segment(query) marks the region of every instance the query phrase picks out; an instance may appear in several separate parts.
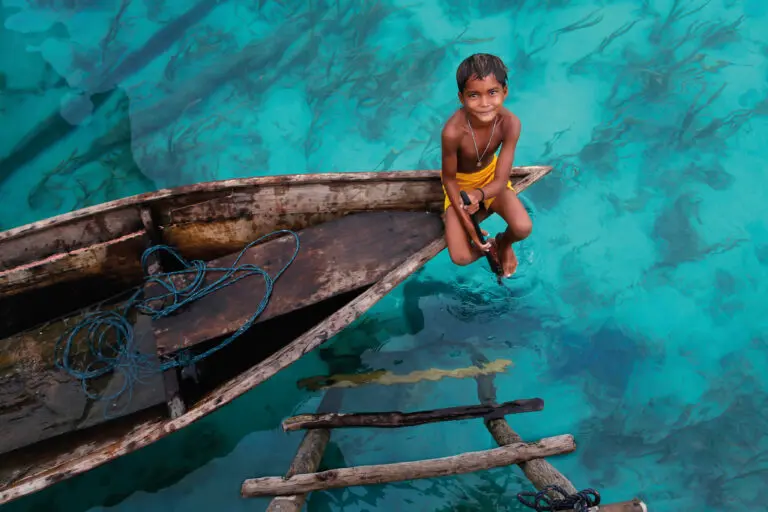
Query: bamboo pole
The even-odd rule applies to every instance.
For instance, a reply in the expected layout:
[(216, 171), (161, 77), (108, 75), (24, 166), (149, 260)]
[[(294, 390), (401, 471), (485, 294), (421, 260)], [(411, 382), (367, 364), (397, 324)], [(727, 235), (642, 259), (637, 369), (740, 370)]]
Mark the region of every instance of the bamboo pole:
[(244, 481), (241, 488), (241, 496), (246, 497), (290, 495), (334, 488), (387, 483), (391, 482), (453, 475), (485, 470), (558, 454), (569, 453), (575, 450), (575, 442), (573, 436), (569, 434), (546, 438), (534, 443), (519, 443), (483, 451), (471, 452), (453, 456), (411, 462), (343, 468), (316, 473), (295, 475), (287, 479), (280, 477), (270, 477), (249, 479)]
[(292, 431), (301, 429), (362, 427), (393, 428), (420, 425), (429, 423), (445, 421), (453, 421), (477, 417), (498, 418), (511, 414), (539, 411), (543, 409), (545, 403), (539, 398), (510, 401), (500, 405), (487, 404), (455, 407), (407, 413), (398, 412), (358, 413), (303, 414), (285, 419), (282, 423), (283, 431)]

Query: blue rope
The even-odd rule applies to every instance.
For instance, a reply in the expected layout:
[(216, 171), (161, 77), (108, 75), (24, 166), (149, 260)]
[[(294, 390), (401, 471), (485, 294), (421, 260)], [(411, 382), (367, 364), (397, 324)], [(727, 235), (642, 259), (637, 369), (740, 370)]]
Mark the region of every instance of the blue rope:
[[(263, 236), (244, 247), (231, 267), (207, 267), (203, 260), (187, 261), (172, 248), (165, 245), (152, 246), (142, 253), (141, 263), (145, 276), (145, 285), (139, 286), (120, 311), (97, 311), (86, 315), (82, 320), (62, 334), (55, 346), (55, 365), (73, 377), (79, 380), (87, 397), (96, 400), (115, 400), (127, 391), (129, 395), (126, 405), (130, 403), (134, 385), (155, 374), (177, 367), (187, 366), (198, 362), (228, 345), (245, 331), (250, 328), (269, 303), (275, 282), (295, 260), (300, 246), (298, 235), (291, 230), (279, 230)], [(266, 291), (254, 314), (233, 333), (219, 344), (193, 357), (188, 350), (181, 351), (158, 364), (152, 355), (142, 354), (137, 348), (132, 325), (127, 316), (132, 308), (155, 319), (167, 316), (190, 303), (253, 275), (263, 276)], [(295, 238), (295, 249), (291, 258), (273, 278), (264, 270), (254, 264), (238, 264), (246, 251), (267, 238), (283, 233), (290, 234)], [(150, 275), (147, 268), (148, 258), (158, 251), (165, 251), (175, 258), (184, 268), (178, 271)], [(123, 377), (123, 386), (115, 393), (105, 396), (89, 391), (89, 382), (111, 372), (121, 373)], [(148, 283), (156, 283), (163, 291), (158, 295), (140, 299)], [(180, 288), (174, 282), (172, 278), (190, 274), (195, 274), (190, 283)], [(206, 278), (209, 272), (223, 272), (222, 276), (205, 286)], [(151, 304), (157, 301), (164, 305), (169, 298), (172, 304), (154, 308)], [(81, 333), (86, 339), (78, 344), (74, 341)], [(87, 349), (83, 355), (82, 350), (73, 350), (73, 346)]]

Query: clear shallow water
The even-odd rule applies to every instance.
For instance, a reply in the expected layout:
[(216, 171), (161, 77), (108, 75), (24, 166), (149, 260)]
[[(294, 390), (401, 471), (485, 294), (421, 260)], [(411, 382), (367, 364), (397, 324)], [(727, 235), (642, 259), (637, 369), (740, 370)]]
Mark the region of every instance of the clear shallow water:
[[(443, 252), (329, 345), (348, 371), (456, 368), (469, 365), (469, 347), (479, 348), (490, 359), (511, 359), (514, 364), (495, 379), (500, 400), (538, 396), (547, 402), (544, 412), (509, 418), (514, 428), (527, 439), (572, 432), (578, 451), (551, 461), (580, 487), (597, 487), (608, 502), (641, 496), (654, 510), (743, 510), (763, 503), (758, 493), (768, 468), (766, 315), (762, 303), (768, 269), (765, 144), (768, 109), (768, 8), (760, 0), (672, 2), (524, 1), (320, 2), (200, 2), (192, 14), (174, 23), (193, 4), (177, 1), (76, 2), (3, 0), (0, 69), (0, 230), (133, 193), (212, 179), (271, 174), (439, 167), (439, 129), (456, 105), (455, 67), (468, 54), (483, 50), (501, 55), (512, 71), (509, 106), (524, 122), (516, 164), (554, 164), (554, 172), (523, 194), (534, 216), (534, 235), (520, 248), (521, 271), (508, 293), (494, 284), (483, 264), (456, 270)], [(283, 474), (301, 437), (278, 429), (283, 416), (315, 410), (322, 394), (298, 390), (296, 380), (328, 371), (317, 351), (233, 404), (165, 441), (7, 507), (2, 510), (209, 510), (264, 510), (267, 500), (241, 500), (238, 489), (243, 478)], [(308, 510), (489, 510), (521, 510), (514, 494), (530, 488), (514, 468), (452, 478), (312, 494)], [(478, 420), (384, 432), (336, 431), (325, 463), (333, 467), (441, 456), (494, 445)], [(472, 380), (449, 379), (406, 386), (371, 386), (346, 393), (345, 410), (420, 409), (473, 403), (477, 394)], [(493, 232), (501, 223), (492, 218), (485, 227)]]

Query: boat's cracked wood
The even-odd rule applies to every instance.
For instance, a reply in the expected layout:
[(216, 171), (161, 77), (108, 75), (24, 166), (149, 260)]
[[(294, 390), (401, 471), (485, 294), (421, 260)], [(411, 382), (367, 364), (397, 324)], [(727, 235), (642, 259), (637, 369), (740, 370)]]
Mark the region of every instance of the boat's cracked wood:
[(0, 504), (16, 499), (47, 487), (59, 481), (90, 470), (113, 459), (144, 447), (194, 422), (228, 403), (268, 379), (329, 339), (355, 320), (410, 275), (445, 248), (445, 242), (442, 236), (432, 241), (405, 261), (370, 288), (316, 326), (297, 338), (289, 345), (207, 395), (185, 414), (174, 420), (148, 419), (128, 431), (111, 434), (107, 433), (96, 440), (78, 445), (73, 450), (57, 451), (46, 457), (40, 456), (35, 460), (33, 454), (23, 460), (32, 460), (20, 466), (14, 459), (0, 458), (0, 482), (8, 482), (0, 488)]
[[(173, 420), (164, 417), (165, 405), (139, 411), (132, 418), (124, 417), (87, 431), (78, 431), (5, 454), (0, 459), (0, 504), (25, 496), (144, 447), (192, 423), (230, 402), (268, 379), (329, 339), (356, 319), (396, 286), (445, 247), (442, 232), (386, 276), (349, 303), (269, 357), (228, 381), (206, 395), (183, 415)], [(98, 244), (140, 230), (139, 207), (148, 206), (160, 216), (176, 207), (189, 204), (201, 196), (208, 198), (240, 191), (252, 191), (273, 186), (286, 189), (301, 184), (319, 184), (343, 187), (350, 183), (407, 181), (411, 183), (430, 183), (429, 198), (423, 198), (428, 210), (441, 211), (440, 170), (359, 173), (330, 173), (299, 175), (282, 175), (217, 181), (161, 190), (104, 203), (26, 225), (0, 233), (0, 248), (8, 247), (7, 242), (18, 239), (27, 244), (29, 237), (66, 228), (84, 220), (100, 222), (107, 216), (128, 208), (134, 210), (136, 226), (109, 235)], [(549, 172), (552, 167), (530, 166), (513, 169), (513, 184), (519, 193)], [(209, 249), (238, 251), (243, 245), (229, 246), (219, 239), (220, 246), (210, 245)], [(256, 233), (244, 225), (241, 235), (246, 242), (263, 233)], [(32, 254), (13, 266), (33, 263), (41, 259)], [(304, 221), (315, 222), (327, 217), (309, 217), (312, 212), (302, 212)], [(158, 229), (165, 237), (172, 228), (159, 222)], [(314, 214), (338, 216), (345, 214), (342, 210), (326, 214), (321, 211)], [(281, 220), (291, 221), (288, 213)], [(195, 226), (194, 221), (180, 226)], [(420, 205), (414, 211), (425, 211)], [(206, 219), (200, 219), (200, 225), (204, 225)], [(244, 222), (254, 222), (252, 217)], [(33, 297), (34, 293), (22, 297)]]
[[(75, 315), (11, 337), (0, 341), (0, 403), (0, 454), (64, 433), (104, 423), (108, 418), (120, 416), (164, 402), (163, 388), (160, 376), (151, 376), (135, 384), (132, 394), (126, 393), (113, 405), (108, 401), (95, 401), (86, 397), (80, 381), (54, 366), (55, 345), (64, 331), (81, 319), (83, 315)], [(136, 342), (140, 350), (151, 354), (154, 344), (148, 316), (140, 315), (136, 327)], [(101, 377), (91, 391), (101, 393), (105, 396), (115, 393), (123, 386), (124, 378), (121, 373)]]
[[(339, 294), (371, 285), (431, 240), (442, 233), (442, 220), (435, 214), (408, 212), (366, 212), (346, 216), (299, 232), (300, 246), (297, 257), (275, 284), (269, 303), (256, 323), (311, 305)], [(266, 292), (265, 281), (261, 276), (254, 275), (202, 298), (178, 313), (154, 321), (159, 354), (167, 354), (212, 339), (230, 334), (240, 328), (253, 314)], [(238, 264), (255, 264), (273, 276), (289, 261), (295, 250), (295, 238), (289, 235), (254, 246), (248, 250)], [(240, 253), (208, 262), (208, 267), (229, 267)], [(212, 271), (206, 279), (208, 284), (222, 275)]]

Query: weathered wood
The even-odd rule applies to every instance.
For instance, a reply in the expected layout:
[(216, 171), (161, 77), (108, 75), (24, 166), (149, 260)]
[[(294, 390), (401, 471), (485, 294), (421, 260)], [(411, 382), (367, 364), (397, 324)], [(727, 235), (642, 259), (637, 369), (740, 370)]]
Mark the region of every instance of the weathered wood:
[[(542, 459), (535, 459), (520, 464), (519, 466), (530, 482), (539, 490), (548, 485), (558, 485), (569, 494), (576, 493), (577, 490), (570, 481), (551, 464), (547, 461)], [(486, 422), (486, 426), (494, 439), (499, 446), (504, 446), (516, 443), (523, 442), (521, 438), (511, 427), (506, 420), (502, 419), (493, 419)], [(559, 496), (554, 493), (553, 497)]]
[[(438, 210), (442, 207), (440, 170), (413, 170), (408, 171), (324, 173), (264, 176), (197, 183), (123, 198), (76, 210), (0, 232), (0, 269), (8, 268), (46, 257), (41, 253), (29, 253), (29, 247), (44, 247), (46, 241), (59, 240), (63, 251), (70, 250), (115, 238), (134, 231), (141, 225), (137, 206), (150, 205), (162, 214), (159, 227), (164, 228), (181, 221), (181, 217), (169, 218), (191, 204), (242, 192), (247, 195), (262, 190), (268, 195), (288, 197), (288, 193), (303, 186), (320, 185), (336, 192), (346, 187), (359, 184), (367, 188), (385, 186), (385, 193), (366, 193), (370, 202), (362, 210), (382, 209), (374, 200), (377, 196), (392, 202), (393, 183), (405, 183), (401, 189), (409, 204), (427, 205), (435, 203)], [(552, 166), (515, 166), (511, 173), (511, 181), (518, 193), (551, 171)], [(393, 209), (407, 209), (407, 204), (389, 202)], [(422, 197), (419, 183), (427, 183), (428, 193)], [(335, 201), (331, 201), (340, 212), (345, 203)], [(11, 240), (18, 240), (20, 244), (17, 249), (12, 249)], [(317, 214), (325, 211), (324, 205), (314, 210)], [(242, 241), (253, 240), (253, 234), (249, 234)], [(84, 219), (88, 224), (77, 224)], [(277, 192), (267, 192), (274, 187)], [(302, 190), (296, 195), (306, 195)], [(300, 229), (307, 225), (290, 228)], [(99, 228), (108, 230), (100, 233)], [(39, 240), (29, 237), (40, 236)], [(90, 236), (94, 232), (99, 236)], [(15, 261), (20, 255), (21, 261)]]
[(520, 443), (483, 451), (469, 452), (454, 456), (410, 462), (343, 468), (316, 473), (295, 475), (287, 479), (280, 477), (269, 477), (249, 479), (244, 481), (241, 487), (241, 496), (248, 497), (288, 495), (335, 488), (386, 483), (461, 474), (505, 466), (543, 457), (569, 453), (575, 450), (575, 440), (570, 434), (546, 438), (533, 443)]
[[(115, 407), (108, 401), (93, 401), (86, 396), (79, 381), (55, 367), (55, 346), (61, 335), (72, 325), (83, 318), (84, 313), (73, 317), (68, 317), (0, 341), (3, 350), (0, 354), (0, 430), (3, 434), (0, 438), (0, 454), (64, 433), (97, 425), (115, 417), (120, 417), (163, 402), (162, 382), (154, 377), (145, 379), (136, 385), (131, 396), (122, 396)], [(148, 317), (140, 316), (134, 319), (137, 347), (150, 354), (155, 346)], [(124, 378), (120, 372), (99, 378), (95, 385), (106, 396), (117, 391), (123, 386)]]
[[(165, 243), (175, 246), (188, 258), (208, 259), (233, 252), (259, 236), (276, 229), (300, 229), (336, 218), (346, 213), (360, 211), (404, 210), (441, 212), (442, 194), (439, 171), (397, 171), (380, 173), (340, 173), (276, 176), (209, 182), (133, 196), (78, 210), (19, 227), (0, 233), (0, 271), (49, 263), (46, 258), (57, 257), (69, 258), (75, 251), (116, 240), (136, 232), (141, 227), (140, 206), (152, 206), (157, 212)], [(49, 267), (44, 270), (45, 281), (15, 279), (26, 274), (0, 275), (0, 296), (46, 286), (57, 281), (63, 275), (73, 282), (88, 273), (75, 265), (65, 268)], [(511, 180), (518, 193), (552, 169), (545, 166), (514, 167)], [(122, 261), (120, 266), (104, 270), (115, 279), (133, 279), (139, 266), (140, 253)], [(109, 260), (97, 251), (91, 261), (109, 264)], [(6, 287), (5, 279), (13, 279), (15, 286)], [(123, 265), (130, 275), (122, 276)]]
[(513, 362), (505, 359), (498, 359), (483, 365), (474, 365), (467, 367), (448, 370), (436, 368), (414, 371), (407, 374), (400, 374), (384, 370), (355, 374), (336, 374), (328, 376), (320, 375), (304, 378), (296, 382), (299, 388), (315, 391), (324, 389), (339, 388), (348, 388), (371, 384), (389, 385), (418, 383), (424, 381), (436, 381), (446, 378), (462, 379), (503, 372)]
[[(237, 252), (246, 244), (261, 235), (277, 229), (300, 230), (335, 220), (345, 214), (366, 211), (411, 211), (439, 213), (438, 205), (441, 198), (429, 181), (416, 182), (352, 183), (341, 187), (330, 184), (310, 184), (299, 186), (268, 187), (231, 193), (225, 197), (217, 196), (195, 201), (191, 204), (169, 205), (163, 210), (164, 236), (168, 243), (178, 248), (191, 258), (198, 258), (227, 249), (227, 253)], [(193, 198), (184, 198), (185, 203)]]
[[(578, 492), (573, 484), (549, 462), (544, 459), (534, 459), (517, 464), (538, 491), (550, 485), (557, 485), (570, 495)], [(503, 446), (523, 442), (522, 438), (515, 432), (504, 418), (486, 419), (485, 425), (498, 445)], [(491, 405), (496, 403), (496, 389), (494, 383), (494, 375), (481, 375), (476, 378), (478, 397), (481, 403)], [(589, 512), (647, 512), (647, 506), (641, 501), (636, 499), (620, 503), (603, 505), (591, 508)], [(472, 362), (478, 366), (489, 360), (477, 349), (473, 349)], [(557, 499), (563, 497), (556, 493), (549, 493), (550, 497)]]
[(101, 276), (109, 280), (122, 282), (128, 285), (141, 279), (142, 273), (140, 262), (141, 253), (147, 242), (146, 233), (142, 230), (131, 233), (110, 241), (95, 244), (68, 252), (63, 252), (0, 272), (0, 295), (9, 296), (63, 282), (70, 282), (93, 276)]
[(471, 405), (405, 413), (399, 411), (371, 413), (349, 413), (303, 414), (285, 419), (282, 423), (283, 431), (291, 431), (303, 429), (363, 427), (382, 428), (395, 428), (418, 425), (436, 422), (451, 421), (482, 417), (487, 418), (500, 418), (505, 415), (541, 411), (544, 407), (544, 402), (539, 398), (510, 401), (497, 406), (491, 405)]
[[(45, 488), (55, 483), (90, 470), (104, 463), (146, 446), (188, 425), (223, 406), (255, 387), (329, 339), (360, 316), (391, 290), (445, 247), (444, 239), (441, 235), (415, 253), (381, 280), (287, 346), (212, 391), (186, 413), (174, 420), (162, 419), (153, 414), (136, 413), (136, 423), (112, 422), (71, 444), (37, 450), (19, 450), (0, 458), (0, 505)], [(291, 176), (272, 176), (198, 184), (126, 198), (69, 213), (0, 233), (0, 241), (23, 236), (43, 227), (56, 227), (92, 215), (98, 216), (131, 205), (145, 204), (160, 207), (169, 200), (193, 193), (219, 191), (223, 193), (250, 187), (284, 185), (317, 182), (328, 183), (335, 182), (339, 187), (349, 182), (372, 180), (391, 180), (431, 181), (438, 190), (440, 186), (440, 170), (425, 171), (398, 171), (383, 173), (339, 173)], [(520, 172), (523, 178), (512, 178), (516, 189), (520, 193), (533, 182), (550, 172), (551, 167), (529, 167)]]
[[(176, 368), (170, 368), (162, 372), (163, 382), (168, 411), (170, 419), (175, 419), (179, 417), (187, 411), (187, 407), (182, 395), (180, 387), (180, 371)], [(148, 235), (149, 240), (152, 245), (160, 243), (161, 239), (157, 232), (150, 207), (141, 207), (141, 217), (142, 223)], [(163, 266), (156, 252), (149, 254), (146, 260), (146, 271), (148, 275), (153, 276), (164, 272)], [(157, 347), (153, 347), (154, 352)]]
[[(334, 221), (299, 231), (300, 248), (297, 257), (275, 284), (271, 298), (266, 308), (258, 318), (257, 323), (310, 305), (339, 294), (371, 285), (427, 243), (442, 233), (443, 227), (441, 219), (435, 214), (408, 212), (368, 212), (349, 215)], [(265, 283), (262, 277), (252, 276), (211, 294), (191, 304), (183, 311), (154, 321), (158, 354), (167, 354), (211, 339), (230, 334), (240, 328), (252, 315), (265, 294)], [(237, 264), (255, 264), (273, 276), (290, 260), (295, 250), (295, 239), (291, 236), (285, 236), (251, 247)], [(208, 267), (230, 267), (240, 253), (208, 262)], [(206, 284), (220, 278), (220, 273), (208, 273)]]
[[(175, 420), (150, 419), (127, 432), (101, 437), (92, 442), (85, 442), (69, 451), (58, 451), (19, 472), (12, 470), (2, 472), (8, 475), (1, 479), (7, 483), (0, 487), (0, 504), (5, 503), (40, 490), (62, 480), (90, 470), (104, 463), (148, 445), (188, 425), (221, 407), (268, 379), (329, 339), (360, 316), (391, 290), (445, 247), (444, 239), (439, 237), (413, 255), (373, 286), (287, 346), (210, 393), (186, 413)], [(0, 466), (6, 462), (0, 457)]]
[[(429, 170), (399, 170), (383, 172), (348, 172), (338, 173), (282, 174), (196, 183), (127, 197), (76, 210), (0, 232), (0, 243), (50, 228), (59, 228), (77, 220), (94, 216), (101, 216), (133, 206), (135, 226), (140, 224), (138, 205), (152, 205), (160, 210), (172, 200), (202, 194), (212, 193), (225, 195), (233, 192), (264, 187), (291, 187), (299, 185), (322, 184), (338, 187), (346, 186), (352, 183), (367, 183), (374, 184), (398, 182), (428, 182), (439, 191), (441, 187), (440, 169)], [(513, 166), (510, 180), (518, 194), (553, 170), (551, 166)], [(130, 229), (125, 232), (130, 232), (135, 229)]]
[[(314, 473), (318, 469), (331, 435), (330, 431), (326, 429), (314, 429), (306, 432), (286, 475), (287, 479), (296, 474)], [(306, 500), (307, 494), (292, 495), (275, 497), (268, 506), (267, 512), (300, 512)], [(342, 395), (341, 390), (329, 390), (324, 396), (318, 408), (319, 414), (330, 410), (338, 411), (341, 405)]]
[[(538, 491), (549, 485), (558, 485), (567, 493), (572, 494), (578, 492), (573, 484), (546, 460), (542, 459), (533, 459), (519, 464), (520, 468)], [(522, 438), (513, 430), (504, 418), (498, 418), (485, 421), (485, 425), (498, 445), (505, 446), (523, 442)], [(493, 381), (494, 375), (485, 375), (476, 377), (478, 397), (482, 404), (492, 405), (496, 403), (496, 391)], [(475, 348), (472, 360), (474, 364), (482, 364), (488, 359)], [(557, 498), (559, 494), (553, 493), (550, 497)]]
[(592, 507), (589, 512), (648, 512), (648, 507), (644, 502), (638, 499), (632, 499), (634, 500), (619, 503), (600, 505), (597, 507)]
[(65, 255), (74, 251), (120, 238), (143, 229), (138, 210), (134, 207), (127, 207), (116, 204), (111, 208), (102, 209), (102, 205), (79, 210), (0, 233), (0, 270), (7, 270), (32, 263), (59, 254)]
[[(308, 431), (302, 441), (289, 471), (290, 474), (301, 474), (314, 473), (318, 468), (324, 452), (330, 438), (330, 431), (326, 429), (317, 429)], [(308, 494), (304, 493), (275, 497), (267, 508), (267, 512), (287, 512), (291, 511), (300, 512)]]

